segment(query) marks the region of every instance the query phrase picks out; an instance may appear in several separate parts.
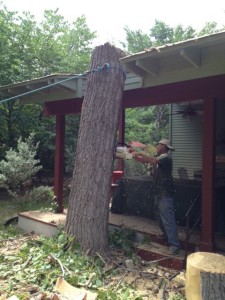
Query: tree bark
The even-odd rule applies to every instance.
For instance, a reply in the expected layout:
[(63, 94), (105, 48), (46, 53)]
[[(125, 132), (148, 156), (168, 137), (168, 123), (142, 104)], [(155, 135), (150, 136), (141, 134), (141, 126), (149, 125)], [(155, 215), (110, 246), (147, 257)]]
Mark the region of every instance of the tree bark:
[(201, 282), (202, 300), (224, 300), (225, 298), (225, 274), (212, 273), (208, 272), (201, 272), (200, 274)]
[(66, 230), (69, 235), (75, 236), (76, 241), (80, 243), (84, 252), (93, 255), (97, 252), (106, 255), (109, 249), (108, 244), (108, 225), (109, 203), (111, 184), (111, 178), (113, 166), (113, 154), (115, 144), (124, 85), (125, 76), (119, 59), (125, 55), (121, 50), (107, 43), (94, 49), (91, 59), (90, 71), (87, 77), (87, 84), (85, 97), (83, 102), (74, 167), (66, 224)]
[(196, 252), (189, 255), (187, 259), (186, 278), (185, 286), (186, 298), (188, 300), (221, 300), (225, 299), (225, 257), (220, 254), (205, 252)]

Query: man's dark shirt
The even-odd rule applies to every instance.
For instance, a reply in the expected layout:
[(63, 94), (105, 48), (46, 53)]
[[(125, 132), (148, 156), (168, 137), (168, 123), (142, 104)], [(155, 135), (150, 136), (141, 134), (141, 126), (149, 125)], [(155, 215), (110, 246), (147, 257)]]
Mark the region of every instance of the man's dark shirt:
[(172, 170), (173, 166), (172, 159), (168, 154), (163, 154), (157, 157), (159, 160), (158, 164), (154, 165), (153, 170), (153, 178), (155, 194), (157, 196), (163, 196), (161, 195), (168, 196), (173, 196), (175, 193), (174, 184), (173, 186)]

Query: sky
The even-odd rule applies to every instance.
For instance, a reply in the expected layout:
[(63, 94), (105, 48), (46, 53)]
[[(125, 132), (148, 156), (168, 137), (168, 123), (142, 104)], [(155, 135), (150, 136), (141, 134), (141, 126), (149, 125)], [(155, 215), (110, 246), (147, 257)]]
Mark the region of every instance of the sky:
[(91, 31), (96, 31), (98, 36), (95, 43), (100, 45), (109, 42), (113, 42), (116, 46), (121, 41), (125, 41), (125, 34), (124, 27), (126, 26), (131, 30), (141, 30), (145, 33), (149, 33), (149, 30), (154, 26), (155, 20), (162, 21), (171, 27), (175, 27), (180, 24), (185, 27), (190, 26), (199, 31), (204, 26), (206, 22), (217, 22), (219, 26), (225, 25), (225, 0), (219, 0), (208, 1), (202, 0), (187, 0), (185, 1), (179, 0), (110, 0), (58, 0), (2, 0), (3, 4), (11, 11), (18, 11), (19, 13), (23, 11), (28, 11), (33, 15), (37, 21), (42, 21), (44, 10), (52, 10), (59, 9), (58, 13), (64, 16), (65, 20), (72, 22), (82, 15), (86, 16), (86, 21)]

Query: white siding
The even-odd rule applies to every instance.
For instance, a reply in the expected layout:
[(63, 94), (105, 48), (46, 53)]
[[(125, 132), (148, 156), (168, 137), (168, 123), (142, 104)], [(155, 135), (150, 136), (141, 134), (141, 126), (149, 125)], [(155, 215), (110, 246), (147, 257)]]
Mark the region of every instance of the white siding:
[(134, 74), (135, 73), (127, 72), (126, 74), (126, 78), (124, 88), (124, 90), (129, 90), (138, 88), (142, 87), (142, 79), (141, 77)]
[(171, 109), (171, 137), (172, 143), (176, 150), (172, 153), (173, 159), (173, 175), (175, 178), (179, 178), (178, 169), (182, 167), (187, 169), (188, 179), (193, 179), (194, 171), (202, 169), (202, 117), (198, 116), (194, 116), (191, 118), (184, 118), (181, 114), (177, 114), (173, 115), (174, 112), (184, 109), (185, 105), (172, 104)]

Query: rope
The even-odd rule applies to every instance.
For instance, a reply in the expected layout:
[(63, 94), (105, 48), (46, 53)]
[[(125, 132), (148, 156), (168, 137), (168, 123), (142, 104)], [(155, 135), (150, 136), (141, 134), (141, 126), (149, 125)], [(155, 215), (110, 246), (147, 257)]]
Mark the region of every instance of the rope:
[(126, 72), (122, 69), (124, 68), (119, 68), (111, 65), (108, 63), (106, 63), (101, 66), (99, 66), (91, 71), (89, 72), (97, 72), (104, 71), (104, 70), (108, 72), (109, 72), (110, 67), (111, 69), (115, 68), (113, 69), (117, 69), (121, 71), (122, 71), (124, 78), (125, 80), (126, 78)]
[(93, 73), (97, 73), (103, 71), (109, 72), (110, 68), (113, 69), (117, 69), (123, 72), (124, 79), (126, 79), (126, 74), (124, 70), (122, 68), (116, 67), (113, 66), (108, 63), (106, 63), (101, 66), (97, 66), (97, 67), (85, 72), (85, 73), (73, 76), (57, 82), (48, 85), (34, 90), (17, 95), (12, 97), (1, 100), (0, 103), (1, 104), (5, 102), (6, 102), (17, 99), (21, 97), (29, 95), (56, 85), (74, 79), (81, 77), (93, 72)]

